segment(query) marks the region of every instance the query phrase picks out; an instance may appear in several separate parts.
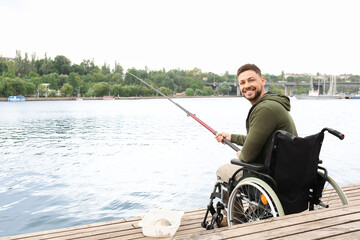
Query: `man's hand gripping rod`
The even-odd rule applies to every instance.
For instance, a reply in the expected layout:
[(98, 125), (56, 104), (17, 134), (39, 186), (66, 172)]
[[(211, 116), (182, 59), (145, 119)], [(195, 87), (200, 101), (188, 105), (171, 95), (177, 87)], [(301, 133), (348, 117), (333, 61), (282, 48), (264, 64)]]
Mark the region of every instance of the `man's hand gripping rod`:
[[(217, 134), (217, 131), (216, 131), (202, 121), (193, 114), (187, 110), (177, 103), (172, 100), (172, 99), (165, 95), (157, 89), (145, 81), (133, 74), (127, 71), (127, 73), (134, 77), (142, 82), (150, 88), (154, 90), (154, 91), (158, 93), (162, 96), (167, 99), (185, 112), (186, 112), (188, 116), (192, 117), (194, 119), (211, 132), (215, 135)], [(240, 150), (238, 147), (225, 138), (223, 138), (223, 142), (224, 142), (234, 150), (237, 152)]]

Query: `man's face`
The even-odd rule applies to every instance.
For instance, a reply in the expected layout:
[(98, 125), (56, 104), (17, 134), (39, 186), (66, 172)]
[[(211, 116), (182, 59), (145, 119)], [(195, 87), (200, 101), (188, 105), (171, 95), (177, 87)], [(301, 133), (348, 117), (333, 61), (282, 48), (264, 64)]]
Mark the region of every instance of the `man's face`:
[(265, 94), (265, 88), (264, 90), (265, 82), (265, 78), (260, 76), (253, 71), (252, 70), (248, 70), (248, 71), (243, 72), (239, 75), (238, 79), (240, 87), (240, 90), (242, 94), (245, 98), (249, 100), (252, 105), (258, 100)]

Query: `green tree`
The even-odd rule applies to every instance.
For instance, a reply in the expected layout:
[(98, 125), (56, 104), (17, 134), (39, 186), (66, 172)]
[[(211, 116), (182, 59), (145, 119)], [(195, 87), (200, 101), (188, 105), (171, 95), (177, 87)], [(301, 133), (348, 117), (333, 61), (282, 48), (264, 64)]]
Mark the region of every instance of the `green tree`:
[(73, 92), (73, 88), (69, 83), (65, 83), (60, 90), (61, 94), (61, 96), (71, 96)]
[(100, 72), (96, 72), (98, 73), (94, 73), (92, 77), (93, 78), (93, 82), (105, 82), (107, 80), (106, 76), (102, 73)]
[(28, 57), (28, 53), (25, 53), (25, 58), (23, 60), (23, 64), (22, 62), (23, 68), (23, 74), (24, 76), (28, 76), (29, 72), (30, 74), (31, 69), (31, 65), (30, 61)]
[(204, 94), (202, 90), (200, 89), (196, 89), (194, 93), (195, 96), (203, 96)]
[(111, 88), (111, 95), (116, 96), (124, 96), (124, 87), (122, 85), (118, 84), (114, 84)]
[(204, 86), (206, 87), (203, 87), (202, 91), (205, 97), (206, 96), (210, 96), (214, 94), (214, 92), (213, 88), (209, 86)]
[(35, 73), (37, 72), (36, 59), (36, 55), (34, 52), (31, 56), (30, 68), (30, 72), (35, 72)]
[(50, 90), (48, 94), (48, 97), (56, 97), (56, 91), (54, 90)]
[[(149, 74), (146, 71), (142, 70), (137, 70), (134, 68), (130, 69), (128, 69), (128, 73), (129, 72), (138, 77), (144, 80), (147, 80), (149, 78)], [(140, 81), (138, 79), (131, 75), (127, 73), (126, 73), (124, 81), (125, 86), (126, 85), (139, 85), (140, 83)]]
[(39, 87), (40, 84), (42, 84), (42, 78), (40, 77), (33, 77), (29, 80), (34, 84), (36, 94), (38, 98), (40, 96)]
[(154, 95), (154, 91), (145, 86), (141, 86), (140, 89), (140, 95), (143, 96), (152, 96)]
[(122, 78), (122, 74), (118, 73), (114, 73), (111, 78), (111, 80), (112, 82), (121, 83), (123, 79)]
[(50, 73), (51, 67), (52, 69), (53, 62), (50, 57), (50, 59), (47, 58), (47, 53), (45, 53), (45, 57), (43, 61), (42, 62), (41, 67), (41, 71), (43, 75), (45, 75), (49, 73)]
[(46, 83), (44, 84), (40, 84), (37, 89), (37, 95), (41, 97), (47, 97), (48, 95), (49, 90), (47, 85)]
[(93, 86), (93, 90), (95, 94), (95, 96), (99, 97), (107, 95), (109, 95), (110, 91), (110, 87), (107, 83), (103, 82), (99, 82), (101, 83), (97, 83)]
[(167, 72), (168, 75), (170, 79), (174, 82), (175, 86), (177, 92), (182, 92), (186, 90), (185, 82), (186, 78), (186, 72), (183, 70), (179, 70), (175, 69)]
[(3, 60), (0, 56), (0, 76), (4, 75), (2, 74), (8, 71), (8, 67), (5, 60)]
[(71, 67), (71, 72), (74, 72), (79, 74), (80, 75), (84, 75), (85, 73), (85, 71), (83, 67), (77, 64), (73, 64)]
[(0, 86), (0, 95), (6, 97), (13, 95), (14, 95), (14, 91), (11, 86), (9, 82), (10, 82), (11, 79), (6, 77), (2, 81), (1, 79)]
[(130, 85), (126, 85), (125, 87), (124, 85), (123, 91), (123, 95), (120, 94), (120, 96), (128, 97), (132, 96), (132, 90)]
[(21, 51), (17, 50), (16, 51), (16, 55), (14, 59), (15, 67), (17, 76), (18, 75), (19, 77), (19, 75), (23, 75), (24, 71), (24, 66), (21, 54)]
[(66, 83), (69, 83), (69, 76), (64, 74), (62, 74), (58, 76), (58, 88), (55, 89), (58, 89)]
[(187, 88), (185, 92), (186, 96), (194, 96), (194, 92), (195, 93), (193, 89), (191, 88)]
[(51, 73), (47, 75), (44, 75), (42, 78), (43, 83), (47, 83), (51, 85), (49, 87), (52, 89), (58, 90), (60, 86), (59, 83), (59, 75), (56, 73)]
[(30, 72), (28, 76), (30, 79), (34, 77), (40, 77), (40, 75), (35, 72)]
[(85, 95), (87, 97), (95, 97), (95, 92), (93, 86), (90, 86), (86, 92)]
[(5, 77), (0, 86), (0, 95), (1, 95), (6, 97), (14, 95), (23, 95), (28, 96), (33, 94), (35, 89), (35, 85), (33, 83), (17, 78), (13, 79)]
[(24, 81), (24, 85), (25, 89), (24, 90), (23, 95), (28, 96), (30, 96), (34, 95), (35, 91), (36, 88), (34, 83), (26, 81)]
[(53, 65), (54, 68), (58, 74), (69, 74), (71, 70), (71, 61), (66, 57), (62, 55), (57, 55), (54, 60)]
[(161, 92), (165, 95), (168, 96), (172, 95), (173, 91), (170, 89), (166, 87), (160, 87), (159, 90)]
[(121, 76), (124, 75), (124, 70), (122, 66), (115, 61), (115, 66), (113, 70), (113, 73), (117, 73), (121, 75)]
[(14, 62), (10, 61), (8, 61), (7, 63), (6, 61), (7, 68), (7, 72), (3, 72), (2, 76), (5, 77), (11, 78), (15, 78), (16, 76), (16, 67)]
[(270, 85), (269, 88), (269, 92), (275, 93), (278, 94), (283, 94), (285, 93), (285, 89), (284, 86), (274, 85)]
[(175, 89), (175, 85), (172, 79), (170, 79), (170, 76), (166, 74), (167, 73), (163, 71), (159, 71), (157, 72), (153, 72), (151, 77), (150, 77), (153, 83), (154, 82), (156, 87), (162, 87), (160, 86), (166, 87), (173, 90)]
[(95, 65), (94, 60), (94, 59), (90, 60), (83, 60), (81, 64), (80, 65), (83, 70), (83, 74), (85, 75), (90, 74), (92, 74), (99, 71), (99, 68)]
[(229, 94), (231, 90), (231, 86), (228, 84), (230, 83), (224, 82), (220, 84), (218, 88), (218, 92), (223, 95), (229, 95)]
[(110, 66), (106, 64), (106, 61), (103, 66), (101, 68), (101, 74), (102, 72), (105, 76), (106, 75), (110, 74)]
[(83, 79), (81, 78), (79, 74), (72, 72), (71, 74), (70, 72), (69, 78), (69, 82), (73, 87), (74, 89), (78, 89), (83, 83)]

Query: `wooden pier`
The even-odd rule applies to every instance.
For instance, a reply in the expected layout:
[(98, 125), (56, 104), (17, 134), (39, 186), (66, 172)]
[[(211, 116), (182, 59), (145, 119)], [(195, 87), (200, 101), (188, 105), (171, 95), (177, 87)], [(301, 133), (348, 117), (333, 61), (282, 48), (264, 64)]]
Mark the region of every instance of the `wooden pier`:
[[(349, 205), (343, 206), (340, 203), (327, 209), (316, 211), (307, 211), (300, 213), (266, 220), (210, 230), (204, 230), (200, 225), (205, 213), (205, 208), (186, 211), (182, 219), (181, 225), (173, 239), (279, 239), (360, 239), (360, 184), (355, 184), (342, 187), (349, 201)], [(40, 232), (0, 238), (0, 240), (11, 239), (22, 239), (26, 240), (43, 239), (67, 240), (72, 239), (134, 239), (157, 239), (146, 237), (142, 234), (142, 229), (137, 226), (142, 217), (132, 218), (106, 222)]]

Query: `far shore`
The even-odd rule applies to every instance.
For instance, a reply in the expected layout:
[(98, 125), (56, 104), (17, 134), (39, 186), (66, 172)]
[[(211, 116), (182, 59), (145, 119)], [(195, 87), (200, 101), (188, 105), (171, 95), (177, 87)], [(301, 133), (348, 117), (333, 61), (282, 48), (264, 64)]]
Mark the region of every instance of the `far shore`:
[[(112, 100), (126, 100), (147, 99), (162, 99), (165, 97), (159, 96), (152, 96), (150, 97), (114, 97), (114, 99), (105, 99), (102, 97), (81, 97), (82, 100), (107, 100), (105, 101)], [(37, 97), (39, 98), (33, 97), (25, 97), (26, 101), (76, 101), (78, 97)], [(171, 98), (210, 98), (237, 97), (239, 97), (234, 95), (218, 96), (178, 96), (174, 95), (176, 96), (168, 96)], [(0, 101), (8, 101), (8, 99), (4, 97), (0, 97)]]

